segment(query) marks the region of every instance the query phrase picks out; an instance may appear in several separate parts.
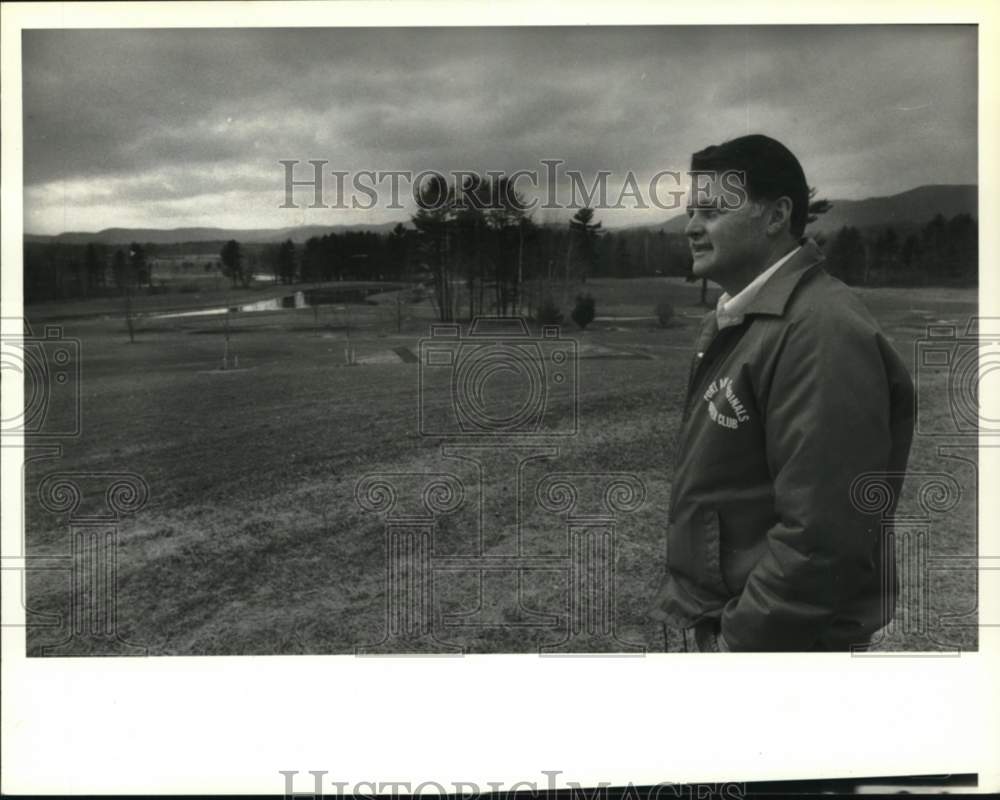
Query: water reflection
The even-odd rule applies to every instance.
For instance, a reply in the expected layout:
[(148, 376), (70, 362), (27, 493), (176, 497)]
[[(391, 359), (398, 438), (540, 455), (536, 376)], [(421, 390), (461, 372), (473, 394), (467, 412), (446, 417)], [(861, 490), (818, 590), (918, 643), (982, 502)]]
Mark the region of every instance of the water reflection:
[(229, 313), (277, 311), (315, 307), (333, 307), (333, 310), (341, 311), (345, 310), (343, 303), (363, 303), (370, 295), (386, 291), (384, 287), (376, 288), (350, 287), (348, 288), (325, 288), (297, 291), (289, 295), (231, 306), (170, 313), (156, 315), (156, 318), (173, 318), (218, 315)]
[[(254, 302), (231, 307), (227, 310), (231, 312), (248, 312), (267, 311), (303, 308), (310, 304), (307, 300), (305, 292), (301, 291), (297, 291), (292, 295)], [(221, 309), (220, 312), (225, 311), (227, 309)]]

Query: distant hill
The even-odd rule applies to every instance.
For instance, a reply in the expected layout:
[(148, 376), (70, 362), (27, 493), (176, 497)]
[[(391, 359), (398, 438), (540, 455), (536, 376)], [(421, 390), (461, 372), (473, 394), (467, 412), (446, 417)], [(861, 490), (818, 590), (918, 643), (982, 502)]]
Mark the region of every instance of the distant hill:
[[(978, 187), (974, 185), (926, 185), (894, 195), (856, 200), (839, 200), (830, 198), (834, 207), (809, 227), (810, 232), (834, 232), (845, 226), (863, 227), (895, 225), (902, 227), (925, 224), (940, 212), (947, 219), (961, 213), (967, 213), (978, 219)], [(682, 233), (687, 223), (686, 213), (669, 218), (664, 224), (638, 227), (654, 229), (662, 228), (666, 233)]]
[[(834, 232), (844, 226), (864, 227), (894, 225), (902, 228), (924, 224), (940, 212), (948, 219), (960, 213), (968, 213), (978, 219), (977, 185), (925, 185), (895, 195), (857, 200), (839, 200), (830, 198), (834, 207), (809, 227), (810, 232)], [(69, 232), (56, 235), (25, 234), (25, 242), (48, 242), (70, 244), (102, 243), (112, 245), (126, 244), (135, 241), (145, 244), (176, 244), (198, 242), (221, 242), (234, 239), (242, 243), (261, 243), (291, 240), (299, 245), (314, 236), (355, 231), (387, 233), (397, 226), (397, 221), (379, 224), (335, 225), (311, 225), (272, 229), (229, 229), (205, 227), (160, 229), (109, 228), (95, 233)], [(687, 223), (686, 213), (673, 216), (662, 223), (608, 229), (613, 232), (632, 230), (663, 230), (668, 233), (682, 233)], [(551, 227), (564, 227), (565, 223), (549, 223)]]
[(392, 230), (398, 223), (390, 222), (381, 224), (335, 225), (310, 225), (272, 229), (229, 229), (206, 227), (196, 227), (169, 229), (110, 228), (95, 232), (69, 232), (53, 235), (25, 234), (25, 242), (47, 242), (69, 244), (101, 243), (115, 245), (137, 242), (144, 244), (176, 244), (194, 242), (219, 242), (234, 239), (242, 243), (259, 243), (283, 241), (289, 239), (296, 243), (302, 243), (315, 236), (356, 231), (386, 233)]
[(946, 219), (965, 212), (978, 219), (978, 187), (974, 185), (930, 185), (916, 188), (896, 195), (853, 201), (847, 200), (833, 201), (833, 208), (817, 220), (811, 227), (823, 231), (835, 231), (846, 225), (857, 227), (914, 224), (924, 224), (940, 212)]

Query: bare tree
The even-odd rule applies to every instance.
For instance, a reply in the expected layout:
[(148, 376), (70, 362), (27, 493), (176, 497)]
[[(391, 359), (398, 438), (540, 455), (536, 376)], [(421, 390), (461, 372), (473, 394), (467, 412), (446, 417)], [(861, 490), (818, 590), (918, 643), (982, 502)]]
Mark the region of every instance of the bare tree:
[(505, 316), (516, 308), (516, 302), (520, 295), (523, 275), (524, 238), (527, 227), (532, 224), (527, 211), (527, 202), (507, 178), (502, 177), (490, 183), (491, 206), (486, 215), (488, 224), (494, 235), (496, 244), (495, 250), (494, 277), (497, 313)]
[(417, 231), (422, 253), (434, 277), (434, 300), (440, 321), (445, 322), (455, 319), (449, 268), (450, 242), (451, 192), (445, 181), (437, 175), (421, 187), (419, 208), (412, 218), (412, 222)]
[(114, 262), (114, 270), (116, 275), (120, 276), (120, 285), (123, 291), (125, 300), (125, 316), (130, 342), (134, 343), (135, 338), (133, 304), (133, 288), (135, 277), (133, 266), (142, 256), (140, 247), (134, 243), (130, 248), (129, 257), (127, 261), (125, 255), (120, 249), (115, 253)]

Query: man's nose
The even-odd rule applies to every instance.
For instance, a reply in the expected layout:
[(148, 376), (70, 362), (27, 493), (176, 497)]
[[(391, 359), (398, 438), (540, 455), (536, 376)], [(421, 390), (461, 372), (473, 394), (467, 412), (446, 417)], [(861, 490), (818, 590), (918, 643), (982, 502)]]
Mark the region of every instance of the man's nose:
[(703, 226), (696, 213), (689, 218), (684, 230), (685, 235), (689, 238), (694, 238), (702, 234), (704, 230)]

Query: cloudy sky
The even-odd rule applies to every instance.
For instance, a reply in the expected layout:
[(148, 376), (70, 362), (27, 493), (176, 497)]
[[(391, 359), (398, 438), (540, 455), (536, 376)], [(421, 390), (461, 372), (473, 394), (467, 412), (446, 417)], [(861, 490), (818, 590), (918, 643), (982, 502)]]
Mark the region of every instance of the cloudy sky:
[[(407, 210), (284, 209), (284, 171), (279, 159), (326, 159), (331, 170), (541, 170), (540, 159), (563, 159), (566, 169), (612, 171), (612, 192), (629, 170), (643, 182), (662, 169), (685, 170), (691, 151), (748, 132), (763, 132), (782, 140), (800, 157), (809, 180), (827, 198), (858, 198), (890, 194), (928, 183), (976, 182), (976, 31), (974, 27), (895, 26), (873, 27), (169, 30), (120, 31), (25, 31), (23, 39), (25, 230), (41, 234), (122, 226), (167, 228), (197, 225), (243, 228), (404, 220)], [(608, 225), (658, 221), (675, 214), (654, 208), (601, 212)]]

